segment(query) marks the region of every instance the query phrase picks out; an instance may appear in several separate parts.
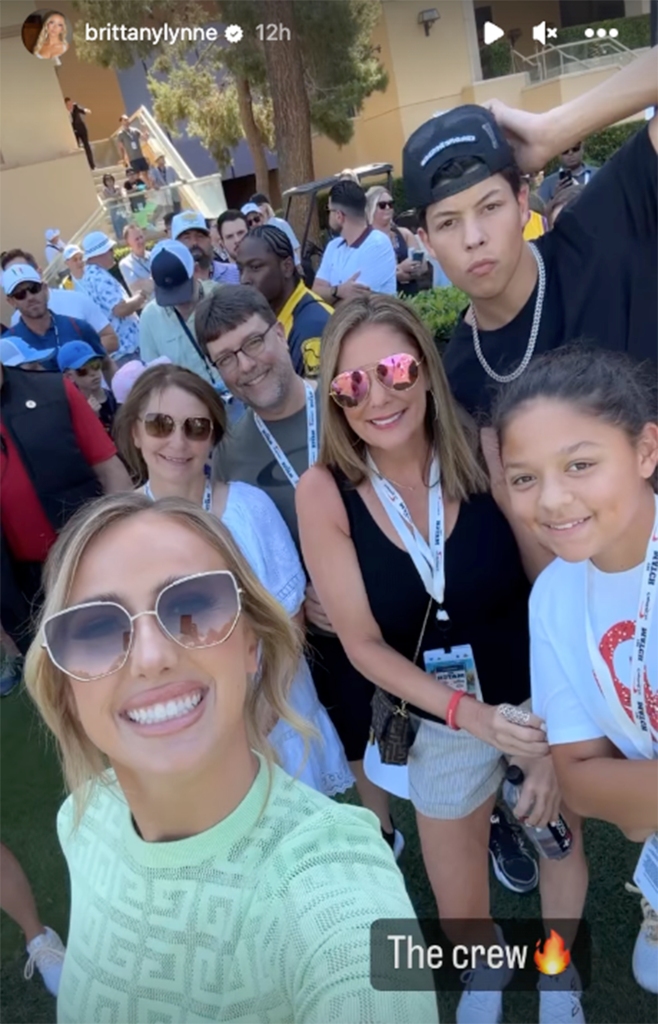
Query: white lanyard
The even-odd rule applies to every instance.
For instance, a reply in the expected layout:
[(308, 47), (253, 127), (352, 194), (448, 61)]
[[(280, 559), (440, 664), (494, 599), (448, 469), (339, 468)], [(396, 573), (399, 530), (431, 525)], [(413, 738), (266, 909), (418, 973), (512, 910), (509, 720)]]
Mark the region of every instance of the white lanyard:
[(590, 600), (592, 584), (592, 564), (587, 564), (585, 620), (588, 651), (595, 677), (618, 723), (643, 756), (653, 760), (654, 754), (651, 730), (648, 718), (644, 692), (644, 680), (649, 631), (658, 581), (658, 497), (656, 497), (656, 514), (651, 538), (648, 545), (642, 575), (639, 606), (635, 624), (635, 632), (630, 677), (630, 718), (620, 701), (611, 673), (595, 641), (590, 614)]
[[(306, 396), (306, 407), (308, 466), (312, 466), (316, 463), (318, 456), (318, 440), (317, 421), (316, 398), (314, 388), (309, 384), (305, 382)], [(254, 421), (259, 431), (291, 485), (296, 488), (299, 478), (291, 463), (274, 437), (259, 415), (254, 414)]]
[(438, 457), (434, 459), (429, 483), (428, 500), (429, 545), (415, 526), (407, 506), (393, 485), (380, 475), (372, 458), (368, 454), (368, 464), (371, 471), (371, 483), (385, 511), (413, 561), (428, 594), (434, 598), (438, 604), (437, 619), (448, 620), (448, 616), (443, 606), (445, 586), (445, 575), (444, 556), (445, 548), (444, 511)]
[[(212, 500), (213, 496), (212, 487), (210, 479), (206, 479), (202, 504), (203, 510), (209, 513), (212, 509)], [(152, 501), (156, 500), (153, 494), (149, 481), (147, 481), (144, 486), (144, 494)]]

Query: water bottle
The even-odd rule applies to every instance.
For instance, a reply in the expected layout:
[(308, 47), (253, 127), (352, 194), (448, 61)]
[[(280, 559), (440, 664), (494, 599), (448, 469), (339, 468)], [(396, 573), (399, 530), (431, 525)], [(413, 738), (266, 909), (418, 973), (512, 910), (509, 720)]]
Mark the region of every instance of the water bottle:
[[(559, 815), (557, 821), (551, 822), (545, 827), (539, 828), (519, 822), (524, 829), (528, 838), (537, 850), (540, 855), (546, 858), (558, 860), (567, 856), (570, 851), (573, 839), (572, 833), (563, 817)], [(517, 805), (524, 780), (524, 774), (520, 767), (512, 765), (507, 768), (505, 780), (503, 787), (503, 798), (512, 811)]]

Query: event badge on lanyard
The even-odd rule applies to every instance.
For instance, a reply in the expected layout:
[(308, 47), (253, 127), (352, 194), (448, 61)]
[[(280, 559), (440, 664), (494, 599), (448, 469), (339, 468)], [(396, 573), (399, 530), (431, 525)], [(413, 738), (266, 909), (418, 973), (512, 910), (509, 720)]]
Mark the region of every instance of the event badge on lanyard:
[[(610, 708), (621, 726), (643, 757), (650, 759), (655, 757), (650, 723), (647, 711), (644, 688), (649, 630), (655, 606), (656, 591), (658, 584), (658, 495), (656, 499), (656, 514), (651, 538), (647, 549), (643, 571), (638, 612), (636, 620), (633, 652), (630, 677), (630, 705), (631, 719), (619, 701), (610, 673), (595, 642), (589, 612), (589, 602), (591, 579), (591, 568), (588, 564), (587, 585), (586, 626), (588, 650), (595, 676)], [(658, 833), (654, 833), (645, 842), (633, 879), (653, 909), (658, 912)]]
[(644, 678), (646, 673), (648, 683), (647, 659), (648, 636), (652, 615), (655, 610), (655, 600), (658, 583), (658, 497), (656, 497), (656, 514), (651, 538), (648, 545), (642, 576), (639, 605), (635, 626), (630, 676), (630, 717), (620, 701), (610, 671), (603, 658), (595, 640), (589, 611), (592, 582), (592, 567), (587, 563), (585, 620), (587, 647), (594, 674), (609, 707), (620, 727), (643, 757), (653, 759), (654, 755), (653, 743), (644, 690)]
[[(318, 442), (316, 397), (314, 388), (309, 384), (305, 382), (306, 397), (307, 442), (308, 458), (308, 467), (312, 466), (317, 462), (319, 446)], [(291, 485), (296, 488), (299, 480), (299, 476), (294, 469), (288, 458), (260, 416), (254, 413), (254, 421), (259, 431)]]

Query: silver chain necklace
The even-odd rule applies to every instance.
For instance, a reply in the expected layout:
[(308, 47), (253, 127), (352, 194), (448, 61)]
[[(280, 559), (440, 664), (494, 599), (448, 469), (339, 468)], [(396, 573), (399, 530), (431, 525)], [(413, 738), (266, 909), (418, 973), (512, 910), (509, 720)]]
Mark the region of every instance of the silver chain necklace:
[(492, 369), (486, 360), (482, 352), (474, 308), (471, 307), (473, 343), (478, 360), (485, 371), (490, 377), (499, 383), (510, 383), (521, 375), (528, 365), (534, 352), (542, 316), (546, 281), (546, 274), (544, 262), (540, 252), (531, 242), (530, 248), (536, 261), (538, 270), (538, 286), (532, 325), (526, 351), (521, 362), (514, 371), (506, 375), (500, 375)]

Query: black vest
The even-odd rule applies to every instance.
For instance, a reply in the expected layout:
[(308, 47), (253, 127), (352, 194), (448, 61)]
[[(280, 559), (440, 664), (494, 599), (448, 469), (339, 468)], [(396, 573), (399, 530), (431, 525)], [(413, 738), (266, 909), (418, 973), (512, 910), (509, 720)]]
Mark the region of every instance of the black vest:
[(1, 393), (1, 411), (3, 427), (18, 450), (23, 465), (33, 485), (42, 508), (54, 530), (58, 532), (79, 507), (103, 493), (100, 482), (80, 451), (72, 421), (70, 409), (62, 374), (42, 371), (26, 371), (15, 368), (3, 367), (4, 380)]

